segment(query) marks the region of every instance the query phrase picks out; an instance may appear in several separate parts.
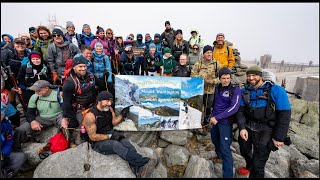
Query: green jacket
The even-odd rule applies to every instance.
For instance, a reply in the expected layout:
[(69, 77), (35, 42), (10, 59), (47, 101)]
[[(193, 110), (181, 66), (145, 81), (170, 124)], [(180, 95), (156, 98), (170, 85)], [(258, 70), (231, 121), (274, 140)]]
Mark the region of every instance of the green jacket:
[(54, 40), (52, 39), (46, 40), (42, 40), (38, 38), (37, 39), (34, 46), (34, 51), (36, 51), (42, 54), (43, 58), (43, 59), (47, 61), (46, 55), (47, 53), (47, 49), (49, 44), (53, 43)]
[(154, 65), (157, 66), (163, 66), (164, 70), (163, 69), (163, 74), (168, 74), (172, 73), (174, 69), (176, 66), (176, 62), (174, 56), (171, 55), (169, 58), (165, 59), (165, 58), (164, 54), (162, 60), (158, 61), (160, 62), (155, 62)]

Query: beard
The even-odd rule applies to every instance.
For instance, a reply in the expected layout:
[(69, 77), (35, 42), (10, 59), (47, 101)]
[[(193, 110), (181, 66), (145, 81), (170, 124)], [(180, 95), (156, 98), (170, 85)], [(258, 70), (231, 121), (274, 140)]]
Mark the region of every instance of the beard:
[(107, 105), (105, 106), (101, 104), (100, 107), (102, 111), (106, 112), (110, 110), (110, 106)]

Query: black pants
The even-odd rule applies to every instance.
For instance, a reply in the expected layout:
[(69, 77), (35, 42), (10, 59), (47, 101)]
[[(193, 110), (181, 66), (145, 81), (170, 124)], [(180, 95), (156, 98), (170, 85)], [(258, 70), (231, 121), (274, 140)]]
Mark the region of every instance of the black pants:
[(138, 166), (138, 167), (143, 166), (148, 162), (148, 159), (143, 157), (139, 154), (138, 153), (135, 148), (130, 142), (130, 141), (126, 139), (123, 139), (119, 141), (113, 140), (106, 140), (95, 142), (92, 146), (93, 150), (97, 152), (105, 155), (112, 154), (118, 154), (122, 159), (126, 160), (129, 164), (129, 165), (133, 167)]
[(268, 159), (271, 152), (271, 148), (272, 138), (272, 133), (270, 132), (260, 132), (252, 131), (249, 129), (247, 129), (248, 133), (248, 140), (246, 141), (242, 139), (240, 135), (239, 134), (238, 142), (240, 147), (240, 151), (241, 155), (245, 158), (246, 162), (246, 168), (251, 171), (250, 174), (249, 178), (264, 178), (265, 171), (264, 173), (264, 171), (265, 165)]

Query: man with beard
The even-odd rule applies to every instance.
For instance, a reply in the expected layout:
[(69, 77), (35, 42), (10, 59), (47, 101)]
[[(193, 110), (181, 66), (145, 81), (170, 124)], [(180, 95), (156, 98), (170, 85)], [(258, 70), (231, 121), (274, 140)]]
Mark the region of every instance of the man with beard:
[(161, 34), (160, 39), (162, 41), (164, 48), (166, 47), (170, 47), (168, 48), (172, 49), (172, 45), (175, 37), (176, 31), (172, 28), (171, 27), (170, 23), (171, 22), (167, 21), (165, 23), (165, 29), (163, 33)]
[(72, 59), (77, 53), (81, 53), (78, 47), (69, 41), (65, 38), (61, 29), (55, 28), (52, 32), (53, 37), (55, 41), (48, 46), (47, 54), (47, 58), (48, 64), (50, 69), (53, 74), (53, 83), (56, 84), (62, 84), (63, 76), (65, 65), (68, 59)]
[(237, 113), (236, 118), (240, 133), (238, 140), (241, 155), (246, 159), (246, 167), (241, 167), (239, 170), (239, 174), (246, 175), (250, 174), (249, 178), (263, 178), (265, 173), (264, 171), (265, 165), (269, 157), (271, 150), (275, 150), (284, 145), (288, 130), (291, 117), (291, 109), (289, 100), (285, 89), (269, 81), (263, 81), (262, 76), (262, 70), (258, 65), (254, 65), (249, 67), (246, 73), (247, 75), (247, 83), (244, 88), (241, 89), (242, 95), (242, 99), (240, 103), (240, 107)]
[[(72, 61), (72, 68), (70, 72), (70, 75), (65, 82), (63, 86), (63, 107), (62, 105), (63, 113), (63, 117), (68, 120), (68, 128), (80, 128), (82, 120), (82, 111), (92, 107), (95, 101), (96, 97), (96, 93), (97, 89), (95, 83), (95, 79), (94, 75), (87, 71), (87, 67), (85, 63), (81, 57), (75, 57)], [(70, 148), (80, 144), (80, 135), (79, 131), (74, 130), (70, 130), (70, 133), (74, 135), (70, 140)]]
[(230, 45), (229, 47), (226, 40), (225, 42), (225, 37), (223, 33), (218, 33), (216, 37), (216, 42), (214, 46), (213, 56), (222, 66), (223, 67), (227, 67), (231, 69), (233, 68), (235, 63), (235, 59), (233, 53), (232, 47)]
[(115, 111), (112, 107), (112, 101), (113, 97), (112, 94), (106, 91), (103, 91), (98, 94), (96, 105), (92, 107), (84, 117), (84, 124), (86, 131), (86, 135), (94, 151), (105, 155), (112, 154), (118, 154), (122, 159), (126, 160), (137, 177), (149, 177), (159, 162), (159, 157), (155, 158), (144, 157), (138, 153), (133, 145), (119, 132), (113, 131), (113, 127), (117, 125), (121, 122), (122, 118), (125, 118), (129, 112), (129, 107), (123, 109), (118, 116), (115, 115)]
[(29, 33), (32, 44), (32, 46), (34, 46), (36, 42), (37, 37), (38, 39), (37, 29), (34, 27), (30, 27), (29, 29)]

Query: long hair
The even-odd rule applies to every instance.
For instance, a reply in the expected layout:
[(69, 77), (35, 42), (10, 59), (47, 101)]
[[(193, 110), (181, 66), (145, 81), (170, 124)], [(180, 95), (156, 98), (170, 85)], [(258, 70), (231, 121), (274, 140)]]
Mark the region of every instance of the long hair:
[(40, 30), (44, 30), (48, 32), (49, 36), (48, 35), (48, 39), (52, 39), (53, 38), (51, 33), (49, 29), (45, 26), (38, 26), (37, 29), (38, 38), (42, 40), (44, 39), (40, 36), (39, 32)]

